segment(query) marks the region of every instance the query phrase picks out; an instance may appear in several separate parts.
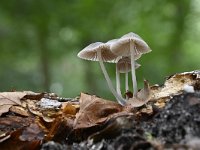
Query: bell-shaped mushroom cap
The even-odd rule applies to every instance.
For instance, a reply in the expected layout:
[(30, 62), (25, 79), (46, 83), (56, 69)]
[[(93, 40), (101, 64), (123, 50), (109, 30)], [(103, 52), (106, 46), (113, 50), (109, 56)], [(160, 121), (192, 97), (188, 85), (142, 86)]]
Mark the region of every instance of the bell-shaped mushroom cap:
[[(118, 61), (116, 65), (117, 65), (118, 71), (121, 73), (125, 73), (131, 71), (131, 61), (130, 57), (124, 57), (122, 58)], [(135, 63), (135, 69), (139, 68), (141, 65), (136, 62)], [(127, 70), (126, 68), (127, 65)]]
[(109, 40), (109, 41), (105, 43), (107, 44), (111, 45), (110, 46), (119, 40), (117, 39), (111, 39), (113, 40)]
[(135, 50), (134, 55), (135, 60), (139, 59), (140, 58), (142, 54), (147, 53), (151, 51), (147, 43), (138, 35), (132, 32), (131, 32), (127, 34), (126, 34), (119, 39), (118, 40), (118, 41), (111, 44), (111, 50), (115, 55), (120, 56), (129, 56), (130, 54), (130, 42), (134, 43)]
[(103, 61), (106, 62), (114, 62), (116, 60), (117, 56), (112, 53), (110, 49), (110, 43), (112, 43), (112, 41), (105, 43), (100, 42), (96, 42), (91, 44), (86, 47), (81, 51), (79, 52), (77, 56), (83, 59), (94, 61), (99, 61), (99, 59), (97, 55), (97, 51), (101, 51), (101, 56)]

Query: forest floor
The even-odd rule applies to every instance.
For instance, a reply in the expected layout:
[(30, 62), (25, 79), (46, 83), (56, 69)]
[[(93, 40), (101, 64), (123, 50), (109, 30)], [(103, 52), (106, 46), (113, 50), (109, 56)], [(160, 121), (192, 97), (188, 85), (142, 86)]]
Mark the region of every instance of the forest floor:
[[(168, 102), (165, 108), (158, 110), (155, 114), (148, 116), (144, 116), (139, 119), (133, 118), (127, 119), (123, 118), (117, 121), (125, 121), (125, 125), (123, 127), (117, 126), (117, 122), (113, 122), (113, 127), (115, 131), (108, 130), (107, 133), (103, 133), (103, 137), (94, 142), (93, 140), (86, 140), (80, 143), (74, 143), (71, 145), (62, 145), (57, 143), (51, 142), (44, 143), (41, 149), (45, 150), (54, 149), (59, 150), (64, 149), (85, 150), (89, 149), (94, 150), (107, 150), (105, 149), (114, 150), (130, 150), (128, 149), (137, 150), (156, 150), (167, 149), (186, 150), (190, 149), (195, 150), (200, 150), (200, 93), (196, 92), (197, 93), (185, 93), (175, 97)], [(110, 137), (110, 134), (114, 134), (113, 132), (119, 133), (113, 137)]]
[(81, 93), (80, 97), (76, 98), (59, 98), (56, 94), (48, 93), (20, 92), (6, 92), (0, 93), (0, 145), (0, 149), (5, 150), (16, 149), (18, 150), (23, 149), (62, 150), (66, 149), (73, 150), (150, 150), (200, 150), (200, 71), (192, 71), (173, 75), (167, 78), (163, 85), (154, 85), (150, 87), (151, 94), (146, 103), (138, 107), (130, 108), (130, 106), (122, 106), (114, 102), (108, 101), (93, 95)]

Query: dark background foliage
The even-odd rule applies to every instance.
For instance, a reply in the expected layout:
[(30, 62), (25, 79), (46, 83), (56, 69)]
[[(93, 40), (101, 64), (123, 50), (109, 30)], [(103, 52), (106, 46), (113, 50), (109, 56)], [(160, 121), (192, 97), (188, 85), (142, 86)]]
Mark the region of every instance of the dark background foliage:
[[(1, 0), (0, 5), (0, 91), (20, 90), (49, 91), (57, 93), (62, 96), (73, 97), (77, 95), (82, 91), (108, 98), (113, 99), (112, 95), (108, 90), (107, 85), (99, 66), (98, 62), (90, 62), (77, 58), (77, 53), (86, 46), (92, 42), (101, 41), (105, 42), (111, 39), (118, 38), (124, 34), (132, 31), (138, 34), (148, 43), (153, 52), (142, 56), (138, 62), (142, 65), (137, 71), (137, 77), (139, 84), (139, 88), (142, 88), (142, 82), (144, 78), (149, 80), (151, 84), (159, 83), (163, 83), (165, 77), (174, 73), (199, 69), (200, 43), (200, 23), (199, 19), (200, 15), (200, 2), (197, 0), (156, 0), (152, 1), (140, 0), (73, 0), (61, 0), (57, 1), (51, 0), (46, 1), (44, 0)], [(114, 84), (115, 82), (115, 64), (105, 64)], [(122, 74), (122, 85), (124, 78)]]

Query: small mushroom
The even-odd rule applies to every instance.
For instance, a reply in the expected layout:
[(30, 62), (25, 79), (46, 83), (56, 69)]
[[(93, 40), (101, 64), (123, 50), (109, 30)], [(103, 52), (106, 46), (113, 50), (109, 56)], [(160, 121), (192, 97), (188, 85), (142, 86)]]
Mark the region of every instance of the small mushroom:
[(107, 72), (103, 63), (104, 62), (114, 62), (116, 60), (117, 56), (113, 54), (110, 50), (110, 43), (114, 42), (114, 40), (113, 40), (106, 43), (99, 42), (93, 43), (86, 47), (81, 51), (79, 52), (77, 56), (83, 59), (95, 61), (99, 61), (100, 66), (107, 82), (108, 86), (110, 90), (117, 100), (121, 105), (125, 105), (126, 102), (124, 98), (117, 94), (117, 93), (114, 88)]
[(123, 36), (111, 45), (111, 50), (115, 55), (120, 56), (131, 56), (131, 64), (132, 70), (131, 68), (132, 74), (132, 82), (134, 90), (134, 94), (135, 96), (138, 90), (137, 87), (137, 84), (135, 72), (135, 60), (139, 59), (140, 58), (142, 54), (146, 53), (151, 52), (150, 48), (149, 47), (145, 41), (138, 35), (134, 33), (131, 32)]
[[(125, 73), (125, 85), (126, 93), (129, 89), (128, 82), (128, 72), (132, 71), (131, 70), (131, 61), (130, 57), (122, 57), (121, 60), (120, 58), (116, 64), (116, 88), (118, 95), (121, 95), (120, 84), (120, 73)], [(135, 69), (139, 68), (141, 65), (136, 62), (135, 63)]]

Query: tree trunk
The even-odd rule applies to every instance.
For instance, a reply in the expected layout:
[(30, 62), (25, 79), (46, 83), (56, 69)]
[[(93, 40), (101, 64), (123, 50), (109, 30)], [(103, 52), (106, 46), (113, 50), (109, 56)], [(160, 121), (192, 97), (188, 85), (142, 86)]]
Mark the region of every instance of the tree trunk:
[[(177, 67), (178, 69), (182, 58), (181, 52), (182, 50), (182, 37), (184, 36), (185, 28), (186, 17), (189, 13), (190, 11), (190, 7), (191, 1), (185, 0), (180, 0), (178, 1), (172, 1), (172, 2), (175, 6), (176, 11), (173, 19), (174, 25), (174, 31), (171, 36), (170, 39), (168, 46), (169, 47), (168, 52), (169, 50), (169, 56), (168, 58), (170, 59), (169, 63), (171, 63), (171, 66), (175, 66), (176, 67), (171, 67), (169, 71), (167, 72), (173, 72), (173, 73), (177, 72)], [(175, 62), (179, 62), (178, 64)]]
[(46, 29), (38, 29), (38, 36), (39, 42), (40, 54), (40, 58), (41, 70), (43, 77), (43, 86), (45, 90), (45, 91), (49, 92), (50, 90), (50, 79), (49, 64), (49, 56), (50, 58), (48, 51), (48, 49), (46, 43), (46, 36), (47, 34)]

